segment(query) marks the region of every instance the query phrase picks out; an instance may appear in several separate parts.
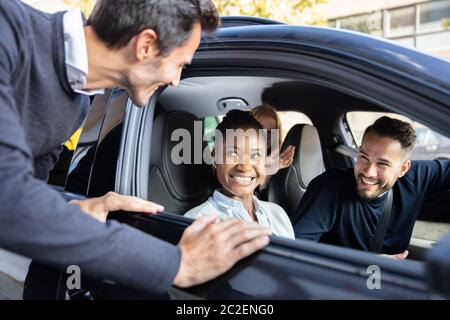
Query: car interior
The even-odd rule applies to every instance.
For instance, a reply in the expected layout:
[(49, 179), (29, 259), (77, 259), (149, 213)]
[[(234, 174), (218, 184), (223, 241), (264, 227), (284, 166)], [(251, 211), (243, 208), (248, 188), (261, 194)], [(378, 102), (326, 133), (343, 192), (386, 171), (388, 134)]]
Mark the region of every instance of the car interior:
[[(202, 76), (186, 78), (176, 87), (167, 87), (161, 92), (156, 103), (151, 140), (150, 168), (148, 178), (148, 200), (160, 203), (165, 207), (167, 212), (182, 215), (190, 209), (206, 201), (211, 194), (214, 181), (211, 166), (206, 162), (195, 164), (195, 157), (199, 156), (198, 150), (194, 150), (194, 139), (202, 139), (202, 152), (208, 149), (208, 139), (202, 137), (216, 125), (227, 112), (232, 109), (248, 110), (264, 103), (274, 107), (281, 114), (288, 112), (300, 115), (308, 121), (290, 123), (282, 148), (293, 144), (296, 148), (293, 165), (286, 170), (281, 170), (273, 176), (268, 188), (267, 199), (261, 199), (276, 203), (283, 207), (291, 219), (310, 181), (327, 169), (335, 167), (352, 167), (355, 161), (357, 142), (348, 123), (346, 115), (350, 112), (391, 112), (368, 101), (327, 87), (301, 80), (264, 76), (228, 76)], [(415, 227), (411, 243), (409, 259), (423, 260), (426, 250), (450, 232), (449, 205), (445, 192), (430, 198), (424, 206)], [(176, 128), (186, 129), (194, 138), (190, 142), (193, 150), (190, 163), (174, 164), (171, 160), (171, 151), (180, 142), (171, 136)], [(203, 133), (199, 136), (194, 121), (203, 121)]]

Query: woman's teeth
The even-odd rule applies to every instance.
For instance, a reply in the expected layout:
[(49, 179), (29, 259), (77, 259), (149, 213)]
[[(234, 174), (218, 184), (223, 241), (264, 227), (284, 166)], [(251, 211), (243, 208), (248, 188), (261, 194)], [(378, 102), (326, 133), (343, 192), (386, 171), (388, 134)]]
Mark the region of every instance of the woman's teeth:
[(231, 176), (231, 179), (234, 181), (238, 182), (239, 184), (246, 185), (250, 185), (252, 182), (254, 178), (250, 177)]

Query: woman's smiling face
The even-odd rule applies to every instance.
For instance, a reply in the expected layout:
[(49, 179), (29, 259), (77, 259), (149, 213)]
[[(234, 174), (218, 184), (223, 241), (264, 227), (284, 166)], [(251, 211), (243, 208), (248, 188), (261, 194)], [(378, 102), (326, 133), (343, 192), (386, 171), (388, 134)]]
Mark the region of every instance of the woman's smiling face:
[(266, 148), (266, 141), (264, 136), (258, 136), (258, 130), (252, 129), (242, 130), (244, 134), (235, 134), (234, 137), (216, 141), (215, 154), (216, 172), (217, 178), (223, 189), (224, 193), (233, 198), (240, 198), (252, 196), (255, 190), (262, 181), (265, 174)]

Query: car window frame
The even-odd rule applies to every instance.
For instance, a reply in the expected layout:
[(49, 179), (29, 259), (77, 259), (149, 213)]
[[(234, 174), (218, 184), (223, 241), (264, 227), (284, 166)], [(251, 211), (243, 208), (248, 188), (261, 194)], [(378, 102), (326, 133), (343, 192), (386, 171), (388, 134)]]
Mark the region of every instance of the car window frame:
[[(179, 224), (183, 222), (181, 217), (177, 216), (172, 218), (169, 213), (168, 213), (158, 215), (149, 217), (136, 214), (133, 215), (127, 214), (126, 218), (133, 218), (130, 224), (136, 227), (138, 227), (140, 221), (144, 220), (162, 222), (160, 223), (168, 222), (173, 225)], [(328, 85), (342, 90), (342, 84), (339, 85), (331, 83), (322, 79), (316, 75), (309, 77), (298, 70), (296, 71), (288, 71), (284, 70), (279, 73), (285, 75), (289, 75), (293, 77), (293, 79), (306, 79), (313, 82), (318, 84), (322, 84), (326, 83)], [(418, 281), (425, 285), (425, 276), (423, 268), (423, 264), (418, 263), (413, 267), (415, 275), (419, 275), (420, 280)], [(188, 74), (203, 74), (207, 74), (208, 67), (200, 68), (194, 71), (195, 65), (188, 68), (188, 70), (184, 73), (183, 77), (187, 77)], [(386, 260), (377, 260), (381, 258), (369, 253), (363, 253), (366, 257), (370, 257), (369, 261), (377, 263), (390, 265)], [(290, 245), (290, 243), (286, 243), (279, 239), (273, 239), (271, 245), (277, 245), (278, 241), (281, 241), (280, 245), (282, 250), (287, 249)], [(151, 141), (151, 134), (149, 135), (144, 134), (145, 137), (138, 142), (138, 148), (144, 145), (149, 146), (143, 142)], [(130, 186), (129, 190), (122, 191), (124, 194), (141, 195), (137, 189), (133, 190)], [(324, 245), (322, 244), (307, 243), (306, 246), (310, 247), (318, 248), (316, 245), (320, 247)], [(136, 157), (139, 154), (144, 155), (143, 149), (142, 149), (135, 152)], [(348, 254), (354, 254), (358, 257), (360, 252), (355, 250)], [(141, 116), (141, 120), (138, 125), (142, 125), (144, 123), (142, 119), (146, 118)], [(344, 249), (342, 248), (336, 247), (334, 252), (342, 252), (336, 249)], [(243, 266), (243, 264), (239, 264), (235, 270), (235, 271)], [(396, 270), (401, 274), (404, 270), (400, 268)], [(357, 272), (361, 277), (361, 269)], [(155, 99), (153, 103), (156, 103), (156, 96), (151, 99)], [(354, 91), (348, 90), (349, 93), (355, 93)], [(126, 138), (122, 143), (127, 143)], [(268, 250), (272, 247), (269, 246), (268, 248), (263, 250)], [(277, 257), (283, 259), (287, 257)], [(135, 179), (139, 179), (139, 177), (135, 177)], [(299, 60), (297, 55), (296, 60)], [(132, 162), (137, 160), (131, 160)], [(121, 191), (119, 187), (118, 191)], [(139, 130), (135, 132), (140, 132)], [(185, 224), (184, 228), (187, 226)], [(133, 173), (136, 175), (136, 172)], [(275, 69), (279, 71), (279, 69)], [(130, 183), (131, 185), (134, 183)], [(250, 260), (246, 260), (247, 262)]]

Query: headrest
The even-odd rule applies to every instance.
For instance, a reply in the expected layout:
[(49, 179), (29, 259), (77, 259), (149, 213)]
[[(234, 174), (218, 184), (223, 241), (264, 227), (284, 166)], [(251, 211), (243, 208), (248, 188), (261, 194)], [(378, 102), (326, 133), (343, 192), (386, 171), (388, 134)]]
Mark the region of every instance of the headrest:
[(290, 129), (283, 143), (282, 150), (289, 145), (294, 145), (296, 148), (296, 154), (292, 166), (295, 167), (298, 177), (300, 183), (303, 188), (306, 188), (313, 179), (324, 172), (325, 168), (323, 160), (322, 150), (320, 140), (317, 129), (314, 126), (306, 124), (297, 124)]
[[(174, 199), (181, 201), (190, 201), (208, 196), (210, 191), (210, 183), (212, 176), (212, 170), (210, 166), (203, 161), (203, 153), (210, 157), (210, 153), (206, 141), (203, 141), (203, 132), (202, 123), (195, 115), (182, 111), (173, 111), (169, 112), (164, 112), (157, 116), (153, 124), (150, 165), (159, 168), (163, 180), (167, 190)], [(151, 184), (148, 191), (151, 192)], [(185, 159), (185, 163), (180, 162)]]

